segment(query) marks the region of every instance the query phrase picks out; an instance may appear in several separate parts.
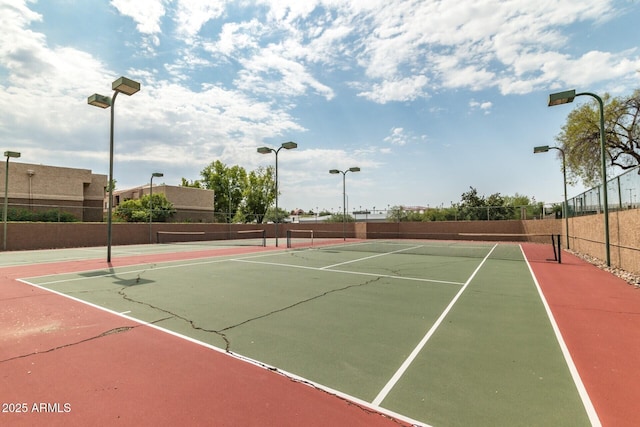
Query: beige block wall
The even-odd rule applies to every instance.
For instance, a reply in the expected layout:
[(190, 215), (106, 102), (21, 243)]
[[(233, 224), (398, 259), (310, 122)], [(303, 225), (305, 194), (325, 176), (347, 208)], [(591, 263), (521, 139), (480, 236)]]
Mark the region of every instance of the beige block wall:
[[(611, 265), (640, 275), (640, 208), (620, 211), (610, 212), (609, 221), (610, 260)], [(593, 256), (601, 260), (606, 260), (606, 255), (604, 241), (604, 216), (600, 214), (573, 218), (569, 219), (570, 227), (570, 248), (575, 251)]]

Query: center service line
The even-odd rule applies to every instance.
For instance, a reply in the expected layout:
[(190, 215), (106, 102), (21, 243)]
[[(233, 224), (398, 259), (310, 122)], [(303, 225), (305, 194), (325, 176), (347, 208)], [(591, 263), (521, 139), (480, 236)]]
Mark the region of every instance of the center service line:
[(408, 357), (383, 388), (372, 402), (372, 405), (379, 406), (406, 371), (435, 332), (451, 310), (459, 298), (465, 290), (491, 254), (497, 246), (497, 244), (495, 244), (462, 287), (427, 333)]

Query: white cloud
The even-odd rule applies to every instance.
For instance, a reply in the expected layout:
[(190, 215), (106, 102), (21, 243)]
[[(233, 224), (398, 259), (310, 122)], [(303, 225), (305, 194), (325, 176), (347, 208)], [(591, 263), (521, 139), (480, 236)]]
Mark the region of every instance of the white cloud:
[(370, 91), (364, 91), (358, 94), (358, 95), (378, 103), (383, 104), (392, 101), (410, 101), (422, 96), (426, 96), (425, 88), (428, 82), (427, 76), (419, 75), (393, 81), (384, 81), (378, 84), (374, 84)]
[(177, 0), (177, 9), (175, 13), (175, 18), (177, 25), (177, 34), (191, 42), (201, 29), (203, 25), (212, 19), (218, 18), (222, 16), (225, 10), (226, 1), (222, 0), (209, 0), (205, 1), (197, 0)]
[(161, 32), (161, 19), (166, 13), (164, 5), (166, 0), (111, 0), (111, 4), (123, 15), (131, 18), (137, 23), (136, 27), (139, 32), (146, 35), (153, 35)]
[(300, 96), (306, 93), (307, 88), (310, 88), (327, 99), (332, 99), (334, 95), (332, 89), (315, 79), (303, 64), (287, 57), (286, 49), (282, 46), (273, 45), (263, 49), (257, 54), (248, 59), (242, 60), (244, 69), (238, 73), (236, 83), (239, 88), (248, 92), (259, 93), (271, 96), (275, 95)]
[(143, 36), (140, 43), (141, 49), (150, 55), (154, 55), (156, 48), (160, 45), (161, 21), (166, 12), (164, 5), (167, 0), (111, 0), (111, 4), (123, 15), (132, 18), (136, 24), (136, 28)]
[[(316, 64), (323, 70), (350, 70), (359, 78), (348, 83), (359, 90), (359, 95), (376, 103), (404, 102), (427, 97), (433, 90), (461, 88), (475, 90), (497, 88), (503, 93), (526, 93), (567, 80), (567, 73), (559, 73), (557, 68), (581, 69), (577, 82), (587, 84), (603, 79), (616, 78), (638, 62), (631, 52), (609, 53), (606, 58), (594, 52), (585, 54), (585, 58), (573, 57), (564, 50), (570, 39), (560, 31), (564, 26), (583, 21), (602, 22), (612, 16), (611, 0), (571, 0), (553, 4), (518, 0), (509, 2), (490, 0), (481, 3), (470, 0), (413, 1), (407, 0), (342, 2), (334, 0), (255, 0), (258, 9), (245, 21), (225, 21), (216, 37), (200, 35), (200, 41), (207, 51), (242, 67), (235, 81), (239, 88), (265, 94), (281, 93), (287, 96), (302, 96), (311, 91), (332, 100), (335, 89), (316, 75)], [(180, 32), (188, 38), (199, 32), (205, 22), (225, 16), (223, 0), (206, 4), (182, 0), (175, 13)], [(596, 64), (590, 68), (605, 72), (588, 72), (581, 64), (588, 56), (609, 64), (609, 71)], [(198, 66), (197, 62), (186, 57), (172, 65), (182, 71), (187, 64)], [(240, 5), (250, 9), (252, 1)]]
[(394, 145), (397, 145), (402, 146), (406, 144), (406, 137), (404, 134), (404, 129), (402, 128), (392, 128), (391, 130), (391, 134), (385, 138), (384, 139), (385, 142), (388, 142)]
[(219, 53), (225, 56), (239, 55), (241, 51), (249, 50), (252, 51), (258, 51), (260, 44), (260, 37), (264, 27), (258, 20), (254, 19), (250, 21), (238, 23), (234, 22), (226, 23), (223, 25), (217, 41), (211, 42), (204, 42), (203, 45), (206, 50), (213, 53)]
[(479, 102), (472, 99), (469, 103), (469, 107), (470, 106), (472, 110), (480, 109), (480, 110), (484, 111), (485, 114), (490, 114), (490, 111), (493, 105), (492, 102), (488, 101), (483, 102)]

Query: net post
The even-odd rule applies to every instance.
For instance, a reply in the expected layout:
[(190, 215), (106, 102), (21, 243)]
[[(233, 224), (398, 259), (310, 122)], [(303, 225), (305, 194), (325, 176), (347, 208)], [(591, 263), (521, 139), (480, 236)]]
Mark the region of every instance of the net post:
[(266, 247), (266, 231), (264, 228), (262, 231), (262, 246), (265, 247)]
[(292, 230), (288, 229), (286, 231), (286, 246), (287, 248), (291, 248), (292, 247), (291, 236), (291, 231)]
[(551, 234), (551, 238), (553, 251), (554, 256), (553, 260), (556, 261), (558, 260), (558, 256), (556, 250), (556, 246), (555, 235), (553, 234)]
[(561, 246), (561, 236), (559, 233), (557, 236), (558, 255), (558, 263), (560, 264), (562, 263), (561, 256), (562, 249)]

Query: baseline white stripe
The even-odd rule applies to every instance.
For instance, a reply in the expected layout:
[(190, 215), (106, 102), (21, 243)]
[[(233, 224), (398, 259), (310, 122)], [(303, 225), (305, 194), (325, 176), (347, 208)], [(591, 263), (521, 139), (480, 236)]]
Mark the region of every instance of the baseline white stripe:
[(601, 423), (578, 371), (574, 363), (551, 310), (548, 304), (537, 279), (521, 245), (520, 248), (534, 282), (551, 324), (557, 340), (562, 352), (573, 380), (581, 399), (591, 423), (593, 427), (600, 427)]
[(444, 320), (462, 294), (497, 246), (497, 244), (495, 244), (465, 283), (440, 316), (408, 357), (383, 388), (372, 402), (373, 406), (379, 406), (406, 371), (435, 332)]

